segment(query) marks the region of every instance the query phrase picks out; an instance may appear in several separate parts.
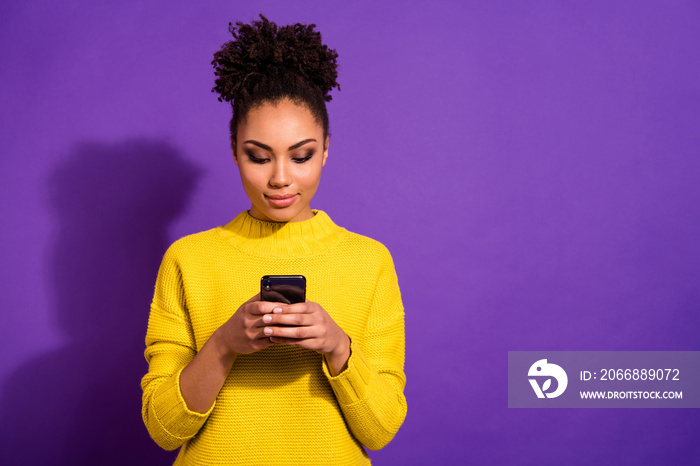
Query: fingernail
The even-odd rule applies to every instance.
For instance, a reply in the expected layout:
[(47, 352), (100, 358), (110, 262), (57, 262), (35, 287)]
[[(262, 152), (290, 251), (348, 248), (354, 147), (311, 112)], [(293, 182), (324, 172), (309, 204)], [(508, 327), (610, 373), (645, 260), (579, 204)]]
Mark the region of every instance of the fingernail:
[(267, 328), (264, 329), (264, 333), (265, 335), (269, 335), (272, 334), (272, 328), (267, 327)]
[(267, 314), (263, 316), (262, 320), (266, 323), (270, 323), (272, 320), (272, 316), (268, 314)]
[(282, 311), (282, 309), (278, 307), (274, 308), (272, 312), (275, 313), (281, 313)]

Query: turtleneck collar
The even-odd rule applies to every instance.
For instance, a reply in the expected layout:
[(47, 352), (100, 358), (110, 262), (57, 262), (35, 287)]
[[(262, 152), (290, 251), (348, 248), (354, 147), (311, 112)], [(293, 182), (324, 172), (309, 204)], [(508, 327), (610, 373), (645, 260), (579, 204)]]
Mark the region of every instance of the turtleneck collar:
[(219, 232), (223, 238), (236, 247), (250, 254), (265, 257), (298, 257), (314, 255), (321, 253), (339, 242), (346, 230), (336, 225), (324, 211), (313, 210), (314, 216), (310, 219), (298, 222), (289, 222), (285, 223), (267, 222), (253, 218), (248, 211), (244, 211), (226, 225), (219, 228)]

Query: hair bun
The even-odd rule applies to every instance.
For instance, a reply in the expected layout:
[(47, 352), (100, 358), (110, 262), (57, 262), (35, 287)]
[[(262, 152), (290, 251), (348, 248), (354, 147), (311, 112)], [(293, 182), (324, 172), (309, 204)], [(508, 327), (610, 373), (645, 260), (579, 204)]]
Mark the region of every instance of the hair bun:
[(235, 39), (224, 44), (220, 50), (215, 53), (212, 63), (217, 77), (213, 91), (219, 93), (219, 100), (231, 101), (247, 94), (249, 87), (254, 85), (263, 76), (296, 74), (320, 90), (326, 101), (333, 99), (329, 94), (333, 87), (341, 88), (337, 82), (337, 53), (322, 43), (320, 32), (315, 30), (315, 24), (305, 25), (298, 23), (291, 25), (279, 27), (261, 14), (260, 19), (249, 25), (241, 22), (229, 23), (229, 30)]

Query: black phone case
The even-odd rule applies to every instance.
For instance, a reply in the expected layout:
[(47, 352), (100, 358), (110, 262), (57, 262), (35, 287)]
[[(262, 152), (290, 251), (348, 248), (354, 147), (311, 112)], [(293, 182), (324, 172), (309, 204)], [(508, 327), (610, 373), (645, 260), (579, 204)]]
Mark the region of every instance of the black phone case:
[(303, 302), (305, 301), (306, 283), (306, 278), (301, 275), (266, 275), (261, 278), (261, 301), (277, 302), (288, 304)]

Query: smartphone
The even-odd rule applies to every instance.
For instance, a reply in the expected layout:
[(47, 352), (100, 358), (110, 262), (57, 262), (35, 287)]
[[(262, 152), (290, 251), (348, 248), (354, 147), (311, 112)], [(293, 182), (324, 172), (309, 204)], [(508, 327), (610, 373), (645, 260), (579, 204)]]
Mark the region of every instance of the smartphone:
[(306, 298), (306, 278), (301, 275), (266, 275), (261, 278), (261, 291), (260, 295), (262, 301), (276, 302), (290, 304), (304, 302)]

